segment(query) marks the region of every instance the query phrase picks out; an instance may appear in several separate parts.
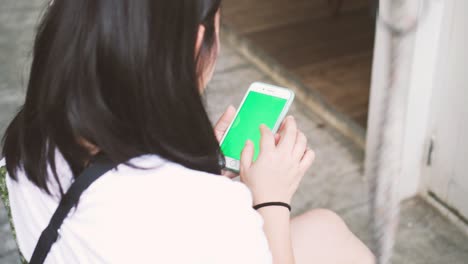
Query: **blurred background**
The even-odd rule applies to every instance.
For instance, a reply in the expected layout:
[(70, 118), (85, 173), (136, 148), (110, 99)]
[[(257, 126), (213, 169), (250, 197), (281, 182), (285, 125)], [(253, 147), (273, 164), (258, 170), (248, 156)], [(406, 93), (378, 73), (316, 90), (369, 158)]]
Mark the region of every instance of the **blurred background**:
[[(291, 110), (317, 154), (317, 161), (304, 179), (293, 201), (294, 215), (315, 208), (328, 208), (336, 211), (369, 247), (375, 250), (380, 246), (373, 240), (372, 219), (389, 215), (374, 215), (372, 205), (388, 211), (400, 211), (399, 224), (394, 241), (393, 263), (443, 263), (468, 264), (468, 138), (463, 136), (468, 134), (468, 32), (468, 0), (441, 0), (395, 1), (400, 4), (391, 6), (389, 1), (349, 0), (224, 0), (222, 12), (222, 49), (215, 75), (206, 92), (207, 107), (212, 120), (216, 120), (229, 104), (238, 105), (249, 85), (256, 80), (292, 88), (298, 97)], [(49, 1), (41, 0), (0, 0), (0, 135), (23, 102), (27, 81), (35, 28)], [(0, 202), (0, 263), (19, 263), (17, 246), (11, 234), (4, 206)], [(397, 168), (397, 172), (389, 175), (388, 182), (379, 180), (380, 171), (369, 170), (376, 164)], [(392, 190), (387, 203), (375, 204), (375, 199), (382, 191)], [(393, 231), (384, 225), (378, 227), (386, 234)], [(377, 183), (381, 188), (371, 192), (371, 187)], [(381, 153), (394, 153), (387, 156)]]

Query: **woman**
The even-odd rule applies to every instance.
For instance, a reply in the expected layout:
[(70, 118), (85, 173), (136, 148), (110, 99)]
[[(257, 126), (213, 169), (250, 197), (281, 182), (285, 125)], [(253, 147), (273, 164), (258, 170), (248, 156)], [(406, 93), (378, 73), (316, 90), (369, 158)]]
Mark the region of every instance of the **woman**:
[(36, 37), (33, 60), (25, 103), (6, 131), (3, 150), (9, 175), (8, 184), (13, 219), (21, 252), (29, 261), (42, 230), (47, 226), (63, 194), (98, 154), (106, 156), (117, 167), (106, 173), (84, 192), (75, 208), (63, 222), (58, 240), (47, 255), (46, 263), (336, 263), (373, 263), (372, 254), (348, 229), (339, 217), (327, 210), (314, 210), (290, 220), (289, 210), (281, 206), (268, 206), (255, 210), (251, 206), (269, 202), (289, 203), (302, 177), (314, 159), (313, 151), (308, 149), (305, 135), (298, 130), (294, 118), (288, 116), (277, 136), (262, 125), (261, 152), (256, 162), (252, 162), (253, 145), (247, 141), (241, 160), (240, 184), (222, 176), (218, 139), (223, 135), (235, 112), (230, 106), (213, 131), (200, 96), (212, 76), (219, 49), (219, 18), (220, 0), (55, 0), (45, 13)]

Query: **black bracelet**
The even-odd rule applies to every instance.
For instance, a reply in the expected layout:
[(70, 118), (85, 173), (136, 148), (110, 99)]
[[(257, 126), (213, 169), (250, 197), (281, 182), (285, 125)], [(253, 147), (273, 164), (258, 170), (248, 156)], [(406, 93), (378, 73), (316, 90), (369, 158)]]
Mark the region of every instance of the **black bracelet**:
[(268, 203), (263, 203), (253, 206), (254, 209), (257, 210), (263, 207), (270, 206), (281, 206), (286, 207), (290, 212), (291, 210), (291, 206), (289, 204), (282, 202), (266, 202)]

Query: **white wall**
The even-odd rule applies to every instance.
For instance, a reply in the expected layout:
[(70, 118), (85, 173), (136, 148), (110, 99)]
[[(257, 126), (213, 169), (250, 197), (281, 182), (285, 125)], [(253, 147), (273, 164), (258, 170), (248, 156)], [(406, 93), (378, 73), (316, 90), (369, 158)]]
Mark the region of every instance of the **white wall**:
[(426, 132), (430, 118), (431, 99), (433, 94), (435, 75), (437, 68), (437, 64), (439, 53), (439, 48), (442, 25), (442, 21), (444, 13), (444, 1), (439, 1), (429, 0), (426, 7), (420, 6), (420, 12), (421, 22), (415, 35), (414, 52), (407, 98), (407, 106), (402, 157), (402, 177), (401, 192), (402, 198), (407, 198), (418, 193), (421, 188), (422, 171), (421, 169), (427, 161), (427, 154), (430, 135)]
[(435, 139), (432, 165), (424, 167), (423, 174), (423, 180), (428, 190), (435, 194), (439, 200), (458, 211), (462, 215), (468, 219), (468, 179), (467, 175), (468, 167), (468, 74), (468, 17), (466, 13), (468, 9), (468, 0), (446, 0), (444, 14), (442, 33), (438, 55), (437, 68), (434, 74), (434, 87), (432, 100), (430, 104), (431, 112), (427, 129), (427, 134)]

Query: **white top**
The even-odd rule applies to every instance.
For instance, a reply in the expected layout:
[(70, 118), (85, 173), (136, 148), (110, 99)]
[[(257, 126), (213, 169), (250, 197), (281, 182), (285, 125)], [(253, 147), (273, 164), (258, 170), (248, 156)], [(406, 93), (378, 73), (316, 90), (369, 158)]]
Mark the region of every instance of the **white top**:
[[(205, 264), (220, 263), (227, 264), (252, 263), (259, 264), (273, 262), (263, 230), (263, 221), (260, 215), (251, 208), (252, 200), (250, 190), (242, 183), (233, 181), (225, 177), (192, 170), (164, 160), (154, 155), (148, 155), (133, 159), (131, 163), (137, 166), (152, 169), (143, 170), (121, 165), (104, 175), (90, 186), (82, 195), (77, 210), (73, 210), (63, 223), (59, 239), (52, 248), (45, 263), (201, 263)], [(30, 182), (23, 173), (19, 173), (19, 181), (7, 180), (13, 219), (21, 252), (29, 261), (41, 232), (45, 228), (58, 205), (59, 200), (46, 194)], [(71, 172), (62, 157), (57, 157), (57, 169), (63, 188), (68, 189), (72, 181)], [(57, 193), (57, 184), (50, 183), (51, 188)]]

